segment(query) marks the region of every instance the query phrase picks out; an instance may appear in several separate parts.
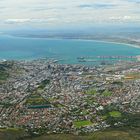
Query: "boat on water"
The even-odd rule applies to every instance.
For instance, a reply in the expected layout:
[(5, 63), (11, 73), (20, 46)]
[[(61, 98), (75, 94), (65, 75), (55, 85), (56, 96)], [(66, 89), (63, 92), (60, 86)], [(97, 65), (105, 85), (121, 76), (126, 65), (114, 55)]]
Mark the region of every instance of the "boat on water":
[(77, 59), (85, 59), (85, 57), (77, 57)]
[(78, 62), (97, 62), (97, 60), (89, 59), (80, 59), (82, 60), (78, 60)]
[(87, 61), (83, 59), (84, 60), (78, 60), (78, 62), (87, 62)]

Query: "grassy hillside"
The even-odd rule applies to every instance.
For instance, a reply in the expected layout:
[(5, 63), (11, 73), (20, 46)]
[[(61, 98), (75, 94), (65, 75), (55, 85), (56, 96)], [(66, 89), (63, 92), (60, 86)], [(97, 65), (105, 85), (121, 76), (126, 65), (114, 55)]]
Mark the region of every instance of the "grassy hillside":
[(68, 135), (69, 134), (65, 135), (67, 134), (53, 135), (43, 136), (30, 139), (30, 138), (24, 140), (140, 140), (140, 136), (137, 130), (131, 130), (133, 129), (129, 130), (130, 129), (124, 130), (126, 129), (119, 130), (115, 129), (117, 130), (113, 129), (115, 130), (108, 129), (110, 130), (100, 131), (102, 132), (96, 132), (92, 134), (82, 136)]
[(139, 129), (135, 129), (123, 128), (121, 128), (116, 129), (110, 129), (93, 133), (91, 134), (78, 136), (76, 135), (66, 134), (62, 134), (46, 135), (38, 137), (34, 137), (30, 138), (29, 137), (23, 138), (26, 134), (23, 130), (19, 130), (9, 129), (4, 130), (0, 129), (0, 140), (140, 140), (140, 136)]

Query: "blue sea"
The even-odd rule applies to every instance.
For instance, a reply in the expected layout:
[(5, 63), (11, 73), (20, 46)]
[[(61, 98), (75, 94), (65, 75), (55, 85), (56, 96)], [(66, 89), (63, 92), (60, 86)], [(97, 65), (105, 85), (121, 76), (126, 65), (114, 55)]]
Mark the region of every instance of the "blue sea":
[[(60, 60), (59, 63), (74, 64), (78, 64), (87, 63), (92, 64), (96, 63), (97, 60), (100, 60), (96, 57), (101, 56), (135, 56), (140, 55), (140, 49), (128, 45), (122, 44), (117, 44), (113, 43), (96, 41), (76, 40), (61, 39), (59, 40), (55, 39), (27, 38), (10, 36), (6, 35), (0, 35), (0, 59), (13, 60), (29, 60), (41, 58), (55, 59)], [(89, 61), (91, 62), (79, 62), (78, 57), (89, 57)]]

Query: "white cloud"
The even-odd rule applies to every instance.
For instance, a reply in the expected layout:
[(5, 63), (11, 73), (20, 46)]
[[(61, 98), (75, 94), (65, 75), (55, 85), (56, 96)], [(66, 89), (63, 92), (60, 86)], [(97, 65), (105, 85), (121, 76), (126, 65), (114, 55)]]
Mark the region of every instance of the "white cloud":
[(2, 7), (0, 10), (0, 24), (2, 24), (6, 26), (8, 24), (17, 24), (21, 25), (26, 24), (26, 25), (31, 24), (38, 24), (38, 26), (42, 26), (42, 24), (56, 26), (60, 26), (72, 24), (91, 24), (95, 23), (112, 22), (136, 22), (134, 21), (140, 22), (140, 13), (138, 12), (140, 8), (140, 4), (137, 4), (139, 0), (135, 0), (135, 2), (132, 2), (132, 0), (99, 0), (69, 0), (71, 1), (63, 0), (0, 0), (0, 7)]
[(28, 19), (6, 19), (4, 22), (9, 24), (10, 22), (10, 24), (13, 23), (21, 23), (30, 22), (32, 20)]

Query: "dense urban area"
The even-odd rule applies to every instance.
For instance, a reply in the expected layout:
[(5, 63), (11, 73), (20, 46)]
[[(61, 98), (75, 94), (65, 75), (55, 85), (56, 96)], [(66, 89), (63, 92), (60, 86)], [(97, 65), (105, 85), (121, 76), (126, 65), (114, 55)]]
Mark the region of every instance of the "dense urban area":
[[(59, 64), (52, 60), (40, 59), (39, 60), (25, 61), (0, 61), (0, 66), (0, 132), (8, 130), (17, 131), (24, 131), (24, 137), (33, 136), (37, 136), (47, 134), (69, 134), (78, 135), (96, 132), (110, 128), (127, 127), (135, 128), (138, 134), (140, 127), (140, 119), (139, 121), (140, 113), (140, 61), (131, 62), (131, 61), (126, 62), (121, 61), (114, 64), (93, 66), (77, 65)], [(139, 139), (137, 135), (135, 139)]]

